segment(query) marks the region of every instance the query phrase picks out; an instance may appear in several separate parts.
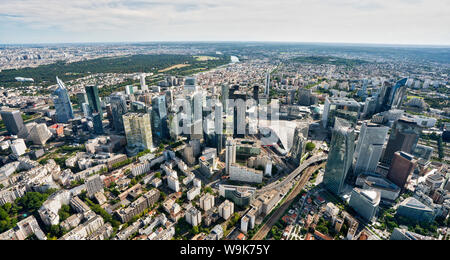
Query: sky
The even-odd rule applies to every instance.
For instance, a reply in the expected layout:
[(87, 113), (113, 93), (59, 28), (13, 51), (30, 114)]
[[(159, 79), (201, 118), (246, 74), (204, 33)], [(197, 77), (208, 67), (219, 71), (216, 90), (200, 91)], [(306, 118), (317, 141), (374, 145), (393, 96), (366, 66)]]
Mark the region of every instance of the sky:
[(444, 0), (91, 0), (0, 0), (0, 44), (31, 43), (109, 42), (193, 41), (254, 41), (299, 42), (364, 43), (405, 44), (450, 45), (450, 0)]

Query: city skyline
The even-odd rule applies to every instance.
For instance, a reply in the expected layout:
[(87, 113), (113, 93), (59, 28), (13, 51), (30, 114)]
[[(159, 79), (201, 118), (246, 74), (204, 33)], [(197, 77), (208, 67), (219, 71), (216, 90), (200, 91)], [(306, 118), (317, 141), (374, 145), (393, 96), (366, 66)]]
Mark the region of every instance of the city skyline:
[(423, 45), (450, 45), (450, 35), (445, 28), (450, 22), (448, 15), (450, 4), (442, 0), (425, 1), (421, 0), (397, 0), (388, 2), (379, 0), (362, 1), (358, 0), (333, 1), (329, 0), (311, 1), (313, 0), (293, 1), (285, 0), (275, 3), (268, 1), (249, 2), (231, 1), (220, 3), (203, 0), (192, 2), (177, 0), (168, 2), (105, 0), (92, 3), (88, 1), (78, 1), (74, 3), (67, 1), (38, 1), (23, 0), (12, 3), (0, 0), (0, 22), (5, 25), (0, 30), (0, 37), (5, 44), (110, 42), (122, 42), (207, 41), (231, 41), (334, 43)]

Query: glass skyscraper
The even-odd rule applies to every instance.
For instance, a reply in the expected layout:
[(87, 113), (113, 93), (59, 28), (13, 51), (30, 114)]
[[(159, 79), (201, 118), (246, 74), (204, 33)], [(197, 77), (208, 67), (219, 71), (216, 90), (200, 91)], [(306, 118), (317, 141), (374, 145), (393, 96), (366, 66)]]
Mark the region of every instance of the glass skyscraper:
[(97, 86), (86, 86), (85, 89), (87, 96), (90, 109), (92, 113), (99, 113), (101, 118), (103, 118), (103, 113), (99, 96), (99, 91)]
[(161, 95), (156, 97), (152, 99), (152, 110), (151, 115), (152, 127), (154, 135), (158, 138), (161, 139), (169, 138), (169, 134), (167, 118), (166, 97), (165, 95)]
[(128, 148), (138, 148), (141, 150), (152, 149), (152, 131), (150, 123), (150, 118), (149, 114), (145, 113), (128, 113), (123, 116), (123, 120), (125, 133), (127, 141)]
[(360, 134), (356, 148), (355, 154), (357, 159), (354, 168), (355, 174), (370, 172), (372, 173), (376, 171), (377, 166), (382, 154), (384, 142), (386, 140), (389, 129), (388, 127), (381, 127), (377, 125), (373, 124), (368, 124), (364, 123), (361, 128)]
[(406, 118), (402, 118), (394, 123), (384, 155), (382, 160), (384, 164), (390, 165), (395, 153), (395, 152), (402, 151), (408, 153), (412, 153), (418, 143), (421, 132), (421, 127), (415, 122)]
[(74, 118), (74, 115), (72, 105), (69, 96), (68, 91), (63, 82), (57, 77), (56, 78), (58, 86), (58, 87), (54, 92), (53, 94), (54, 96), (53, 100), (55, 108), (56, 114), (56, 121), (59, 123), (67, 123), (69, 120)]
[(342, 192), (347, 175), (353, 161), (355, 137), (354, 130), (349, 122), (340, 118), (336, 118), (331, 141), (331, 145), (327, 161), (327, 163), (323, 179), (323, 182), (326, 188), (337, 195)]
[(112, 125), (115, 131), (119, 132), (123, 132), (124, 131), (123, 120), (123, 115), (127, 113), (128, 111), (125, 96), (120, 93), (116, 93), (110, 96), (110, 100), (112, 119)]

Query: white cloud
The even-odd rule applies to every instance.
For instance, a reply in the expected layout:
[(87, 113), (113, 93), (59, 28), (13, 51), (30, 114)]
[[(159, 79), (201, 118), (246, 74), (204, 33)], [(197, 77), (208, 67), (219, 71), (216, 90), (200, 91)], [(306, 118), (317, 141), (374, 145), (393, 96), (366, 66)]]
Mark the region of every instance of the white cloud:
[(361, 42), (420, 43), (450, 44), (450, 33), (448, 27), (450, 23), (450, 4), (448, 0), (290, 0), (153, 0), (97, 0), (93, 1), (83, 0), (72, 1), (68, 0), (0, 0), (0, 19), (9, 21), (21, 26), (26, 30), (53, 30), (57, 33), (72, 33), (85, 36), (94, 41), (119, 41), (186, 40), (233, 40), (294, 41)]

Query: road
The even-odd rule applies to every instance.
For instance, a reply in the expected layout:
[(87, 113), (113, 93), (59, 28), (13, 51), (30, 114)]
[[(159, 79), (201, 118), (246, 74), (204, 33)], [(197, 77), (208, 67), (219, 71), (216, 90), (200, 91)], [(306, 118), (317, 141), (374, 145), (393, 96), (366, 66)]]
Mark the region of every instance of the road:
[(295, 187), (283, 203), (271, 216), (267, 222), (263, 224), (263, 225), (259, 230), (254, 236), (251, 240), (263, 240), (267, 235), (271, 229), (274, 224), (282, 217), (284, 213), (290, 206), (299, 193), (301, 192), (311, 177), (314, 172), (324, 166), (324, 164), (318, 165), (320, 166), (315, 166), (307, 167), (306, 171), (301, 177), (299, 181)]
[(319, 162), (323, 161), (327, 159), (327, 155), (324, 155), (320, 156), (314, 156), (304, 162), (296, 169), (290, 174), (282, 181), (278, 183), (272, 183), (259, 190), (255, 191), (257, 196), (274, 189), (276, 189), (284, 186), (291, 181), (307, 168)]

